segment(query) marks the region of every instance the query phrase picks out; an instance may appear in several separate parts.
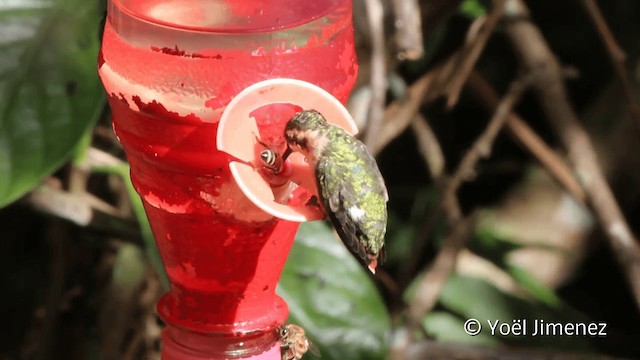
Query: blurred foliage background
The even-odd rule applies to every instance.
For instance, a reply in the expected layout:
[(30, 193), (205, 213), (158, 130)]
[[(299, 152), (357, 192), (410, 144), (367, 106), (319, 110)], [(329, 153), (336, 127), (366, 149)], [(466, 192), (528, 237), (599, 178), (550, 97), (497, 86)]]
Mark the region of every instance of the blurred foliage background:
[[(638, 89), (640, 85), (640, 2), (624, 0), (594, 1), (525, 1), (531, 15), (522, 12), (520, 0), (374, 1), (354, 1), (360, 76), (348, 107), (364, 131), (364, 140), (376, 154), (390, 193), (386, 263), (374, 278), (352, 259), (327, 224), (316, 222), (302, 225), (277, 291), (289, 304), (292, 322), (303, 326), (325, 359), (522, 358), (640, 357), (639, 301), (638, 255), (632, 246), (622, 258), (607, 219), (621, 220), (637, 233), (640, 222), (640, 181)], [(0, 340), (0, 359), (159, 359), (161, 322), (155, 312), (155, 302), (167, 286), (140, 201), (130, 184), (124, 155), (110, 128), (109, 111), (95, 67), (106, 3), (98, 0), (0, 0), (0, 280), (4, 288), (0, 303), (6, 327)], [(543, 319), (547, 322), (607, 322), (607, 336), (492, 336), (485, 330), (475, 337), (464, 334), (463, 323), (468, 318), (484, 320)], [(625, 218), (614, 216), (610, 202), (600, 202), (604, 187), (584, 187), (590, 164), (589, 148), (580, 148), (554, 115), (559, 106), (569, 106), (596, 152), (600, 172), (605, 175)], [(539, 29), (552, 56), (536, 63), (517, 30), (524, 24), (527, 35)], [(555, 84), (566, 86), (568, 98), (548, 96), (557, 88), (544, 86), (545, 71), (556, 61), (560, 65)]]

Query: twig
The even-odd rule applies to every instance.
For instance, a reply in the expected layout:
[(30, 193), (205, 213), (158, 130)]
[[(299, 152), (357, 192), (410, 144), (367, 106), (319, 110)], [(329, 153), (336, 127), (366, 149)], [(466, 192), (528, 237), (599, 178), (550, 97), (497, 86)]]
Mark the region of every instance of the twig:
[(489, 156), (495, 139), (500, 131), (506, 123), (510, 113), (529, 83), (529, 76), (526, 75), (513, 81), (509, 89), (498, 105), (484, 132), (477, 138), (470, 150), (466, 153), (449, 183), (444, 196), (449, 196), (457, 191), (461, 183), (473, 175), (475, 166), (480, 159)]
[(408, 88), (404, 98), (393, 101), (386, 109), (384, 113), (384, 120), (381, 131), (373, 145), (369, 147), (374, 155), (378, 153), (391, 141), (407, 129), (418, 112), (422, 104), (432, 101), (443, 94), (449, 78), (457, 71), (456, 67), (460, 52), (456, 52), (423, 75)]
[(384, 269), (376, 269), (376, 278), (387, 290), (390, 295), (394, 297), (400, 296), (402, 290), (396, 280)]
[(628, 101), (630, 112), (635, 121), (636, 129), (640, 132), (640, 106), (633, 86), (630, 80), (630, 75), (626, 66), (626, 53), (620, 48), (615, 39), (595, 0), (583, 0), (582, 3), (594, 24), (605, 46), (613, 67), (622, 86), (623, 91)]
[(421, 11), (422, 31), (427, 35), (432, 33), (436, 27), (443, 23), (443, 19), (446, 19), (453, 15), (459, 7), (463, 0), (430, 0), (428, 1), (420, 0)]
[(474, 40), (466, 44), (460, 55), (459, 65), (457, 66), (457, 70), (447, 86), (447, 107), (450, 109), (457, 103), (460, 93), (468, 77), (475, 65), (486, 44), (503, 13), (504, 5), (507, 0), (494, 0), (492, 9)]
[[(455, 172), (447, 182), (442, 192), (441, 198), (427, 219), (419, 235), (418, 241), (411, 257), (406, 263), (402, 271), (400, 284), (405, 285), (417, 267), (420, 259), (428, 242), (426, 240), (436, 222), (443, 210), (447, 207), (457, 209), (451, 205), (457, 203), (456, 196), (457, 191), (461, 184), (472, 176), (475, 166), (480, 158), (489, 156), (493, 143), (499, 132), (505, 124), (510, 113), (513, 107), (520, 98), (525, 89), (528, 82), (529, 76), (524, 76), (513, 81), (509, 89), (501, 101), (483, 133), (479, 136), (460, 162)], [(456, 222), (456, 218), (461, 216), (459, 213), (457, 216), (449, 219), (450, 222)]]
[(162, 294), (166, 291), (158, 276), (157, 272), (151, 266), (148, 271), (150, 275), (146, 275), (147, 283), (142, 293), (138, 298), (140, 307), (143, 311), (141, 318), (140, 332), (143, 334), (145, 351), (150, 355), (158, 353), (156, 358), (160, 358), (159, 350), (154, 344), (161, 339), (162, 326), (155, 320), (158, 316), (155, 310), (155, 304)]
[(404, 98), (393, 102), (387, 107), (384, 113), (384, 120), (380, 133), (376, 138), (374, 145), (369, 147), (373, 154), (377, 154), (390, 142), (407, 129), (423, 102), (430, 100), (432, 81), (437, 74), (440, 68), (435, 68), (426, 73), (411, 85), (408, 89)]
[(141, 244), (141, 235), (138, 225), (132, 220), (116, 216), (109, 212), (105, 212), (92, 207), (87, 201), (85, 196), (72, 194), (48, 185), (41, 185), (24, 198), (23, 202), (39, 211), (71, 222), (77, 225), (112, 234), (137, 244)]
[(67, 192), (45, 184), (35, 189), (25, 200), (30, 205), (40, 211), (72, 222), (78, 225), (99, 231), (103, 231), (127, 241), (142, 246), (140, 229), (136, 222), (131, 219), (131, 208), (127, 193), (123, 190), (118, 192), (118, 197), (116, 207), (85, 191), (88, 174), (93, 168), (103, 166), (118, 166), (124, 163), (121, 159), (94, 147), (89, 147), (84, 162), (74, 165), (70, 180), (70, 189), (76, 190)]
[(416, 114), (410, 124), (416, 138), (418, 144), (418, 148), (433, 179), (437, 181), (443, 176), (445, 164), (445, 161), (442, 149), (433, 131), (429, 125), (427, 120), (421, 114)]
[[(582, 203), (586, 203), (586, 196), (581, 186), (569, 165), (552, 150), (517, 114), (511, 113), (508, 118), (506, 126), (509, 131), (549, 172), (576, 200)], [(498, 106), (499, 100), (498, 95), (489, 83), (478, 72), (473, 71), (470, 76), (467, 84), (474, 94), (488, 110), (493, 111)]]
[(401, 60), (415, 60), (420, 58), (424, 53), (424, 47), (423, 42), (420, 6), (417, 0), (392, 0), (391, 4), (393, 8), (395, 16), (395, 24), (396, 32), (395, 37), (398, 48), (398, 58)]
[(396, 330), (396, 335), (390, 351), (389, 359), (396, 360), (402, 360), (408, 358), (408, 353), (414, 341), (413, 335), (419, 330), (423, 319), (436, 304), (439, 296), (448, 278), (455, 268), (457, 260), (458, 254), (463, 247), (474, 228), (477, 218), (477, 213), (474, 212), (470, 217), (460, 220), (454, 230), (446, 239), (442, 247), (427, 273), (421, 278), (416, 290), (415, 294), (408, 307), (407, 312), (407, 325)]
[(133, 337), (128, 344), (125, 351), (122, 354), (122, 360), (129, 360), (138, 359), (139, 355), (140, 348), (144, 345), (143, 340), (144, 342), (144, 333), (139, 329), (135, 329), (138, 330), (133, 333)]
[(370, 148), (372, 147), (378, 137), (383, 117), (386, 93), (386, 67), (385, 50), (384, 27), (384, 15), (383, 6), (381, 0), (367, 0), (365, 3), (371, 36), (372, 45), (371, 68), (371, 88), (372, 94), (370, 110), (368, 116), (368, 124), (364, 139), (365, 144)]
[(440, 293), (444, 287), (446, 281), (455, 268), (456, 261), (458, 253), (463, 247), (474, 227), (477, 219), (476, 212), (470, 216), (458, 222), (452, 233), (447, 237), (441, 249), (438, 253), (429, 270), (422, 278), (419, 283), (416, 290), (415, 296), (409, 305), (407, 312), (408, 318), (409, 333), (414, 333), (419, 327), (424, 317), (435, 306)]
[(640, 309), (640, 245), (629, 227), (598, 163), (596, 153), (586, 132), (581, 125), (576, 114), (570, 104), (563, 81), (561, 67), (546, 43), (539, 29), (528, 20), (529, 11), (521, 0), (509, 0), (505, 16), (507, 21), (506, 28), (507, 35), (524, 64), (534, 75), (532, 86), (538, 97), (541, 106), (546, 114), (551, 125), (561, 140), (590, 200), (591, 206), (607, 236), (608, 242), (614, 255), (625, 275), (638, 307)]

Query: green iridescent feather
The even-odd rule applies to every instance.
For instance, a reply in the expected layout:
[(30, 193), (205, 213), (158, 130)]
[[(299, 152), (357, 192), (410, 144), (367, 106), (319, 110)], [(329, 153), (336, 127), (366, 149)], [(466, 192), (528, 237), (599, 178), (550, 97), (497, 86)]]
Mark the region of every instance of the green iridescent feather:
[[(384, 181), (373, 156), (368, 151), (364, 144), (338, 127), (327, 123), (320, 113), (311, 110), (299, 113), (286, 125), (290, 135), (287, 141), (291, 144), (299, 145), (303, 150), (313, 152), (312, 144), (322, 144), (317, 146), (322, 146), (316, 160), (315, 169), (317, 183), (323, 205), (328, 216), (340, 237), (350, 250), (367, 264), (371, 271), (375, 271), (376, 264), (384, 260), (384, 239), (387, 221), (387, 206), (388, 196)], [(324, 139), (321, 141), (312, 141), (311, 136)]]

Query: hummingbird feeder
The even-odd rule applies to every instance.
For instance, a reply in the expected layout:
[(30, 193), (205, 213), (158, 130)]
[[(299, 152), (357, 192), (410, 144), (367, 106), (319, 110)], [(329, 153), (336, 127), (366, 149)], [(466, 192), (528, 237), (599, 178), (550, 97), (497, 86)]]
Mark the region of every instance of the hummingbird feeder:
[(357, 131), (343, 105), (356, 80), (357, 70), (350, 0), (108, 0), (108, 15), (98, 62), (99, 74), (108, 96), (114, 129), (131, 165), (131, 179), (142, 200), (171, 286), (158, 303), (158, 312), (167, 325), (163, 332), (162, 359), (281, 359), (276, 329), (283, 325), (289, 313), (286, 303), (274, 292), (300, 222), (323, 216), (313, 204), (315, 186), (304, 158), (292, 155), (278, 174), (266, 170), (261, 155), (267, 150), (277, 154), (284, 144), (282, 135), (285, 123), (299, 110), (311, 108), (324, 112), (351, 133)]

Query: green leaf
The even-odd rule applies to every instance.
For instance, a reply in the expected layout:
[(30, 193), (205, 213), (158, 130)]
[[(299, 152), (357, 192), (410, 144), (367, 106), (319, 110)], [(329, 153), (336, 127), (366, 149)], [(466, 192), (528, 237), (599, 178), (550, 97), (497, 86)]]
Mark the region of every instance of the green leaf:
[(302, 223), (278, 286), (278, 293), (287, 301), (290, 311), (289, 322), (302, 326), (313, 343), (317, 345), (321, 352), (322, 359), (366, 359), (371, 360), (384, 358), (386, 353), (386, 341), (390, 328), (389, 316), (369, 273), (353, 257), (339, 241), (330, 228), (323, 222)]
[[(396, 213), (392, 211), (389, 212), (385, 245), (387, 250), (385, 264), (387, 269), (400, 264), (404, 264), (415, 250), (417, 233), (423, 226), (424, 220), (438, 202), (439, 191), (434, 187), (422, 187), (402, 194), (407, 198), (397, 200), (401, 202), (405, 201), (410, 204), (408, 216), (408, 221), (403, 219)], [(403, 193), (406, 189), (397, 189)]]
[(486, 10), (484, 5), (478, 0), (464, 0), (459, 7), (459, 12), (463, 15), (469, 18), (473, 19), (477, 18), (486, 14)]
[(519, 319), (522, 315), (527, 313), (530, 308), (535, 305), (529, 304), (524, 300), (502, 292), (489, 283), (481, 279), (467, 276), (454, 275), (449, 278), (440, 296), (440, 301), (445, 307), (465, 316), (479, 319), (480, 321), (491, 320), (498, 320), (510, 322), (514, 319)]
[[(513, 279), (529, 293), (532, 297), (548, 306), (557, 308), (561, 306), (561, 301), (551, 288), (540, 282), (525, 269), (509, 262), (508, 256), (511, 252), (525, 247), (526, 246), (508, 237), (509, 231), (502, 230), (500, 225), (491, 211), (484, 211), (481, 224), (477, 227), (474, 239), (470, 244), (469, 249), (475, 253), (490, 261), (497, 266), (508, 272)], [(541, 242), (539, 243), (526, 243), (527, 248), (533, 248), (555, 252), (561, 251), (559, 249)]]
[(71, 156), (71, 160), (74, 165), (77, 165), (82, 163), (86, 160), (88, 151), (91, 146), (93, 134), (92, 128), (90, 130), (85, 132), (81, 137), (72, 152)]
[(471, 251), (484, 258), (490, 261), (498, 267), (504, 267), (506, 257), (511, 251), (519, 249), (523, 247), (523, 245), (512, 240), (495, 229), (487, 226), (478, 226), (474, 235), (473, 241), (471, 241), (469, 247)]
[(51, 173), (67, 159), (84, 134), (99, 116), (105, 101), (102, 89), (97, 76), (96, 61), (99, 46), (98, 37), (98, 26), (100, 19), (99, 2), (83, 0), (35, 0), (31, 1), (0, 1), (0, 175), (0, 207), (13, 201), (31, 189), (42, 179)]
[(507, 266), (507, 270), (511, 277), (531, 295), (537, 300), (548, 306), (556, 308), (560, 307), (563, 301), (555, 294), (554, 290), (550, 288), (530, 274), (527, 270), (521, 267), (513, 265)]
[[(588, 322), (586, 318), (572, 309), (566, 307), (554, 309), (539, 303), (525, 300), (503, 292), (484, 280), (466, 276), (454, 275), (449, 278), (440, 296), (440, 303), (449, 310), (459, 315), (464, 319), (477, 319), (482, 325), (482, 336), (491, 335), (488, 321), (512, 324), (516, 321), (520, 321), (527, 325), (528, 331), (532, 335), (534, 321), (541, 320), (547, 323), (554, 322), (565, 324), (565, 323)], [(553, 347), (561, 349), (586, 351), (593, 350), (588, 338), (573, 336), (518, 336), (510, 335), (504, 336), (497, 333), (492, 336), (501, 343), (519, 346)], [(467, 342), (477, 342), (470, 335)]]
[(139, 288), (140, 284), (145, 280), (146, 261), (143, 261), (143, 255), (139, 247), (131, 244), (124, 244), (119, 247), (117, 255), (113, 266), (112, 279), (113, 286), (118, 289), (117, 294), (112, 295), (128, 301), (135, 293)]
[(442, 311), (430, 312), (424, 319), (422, 323), (423, 327), (427, 333), (435, 338), (439, 341), (456, 343), (460, 343), (484, 345), (499, 345), (500, 341), (495, 337), (491, 336), (489, 332), (481, 332), (475, 336), (468, 335), (464, 330), (464, 324), (465, 320), (453, 314)]
[(385, 260), (385, 265), (389, 266), (391, 264), (396, 265), (402, 263), (410, 257), (415, 247), (416, 228), (405, 224), (402, 221), (392, 214), (389, 217), (389, 222), (385, 245), (387, 254), (387, 258)]

